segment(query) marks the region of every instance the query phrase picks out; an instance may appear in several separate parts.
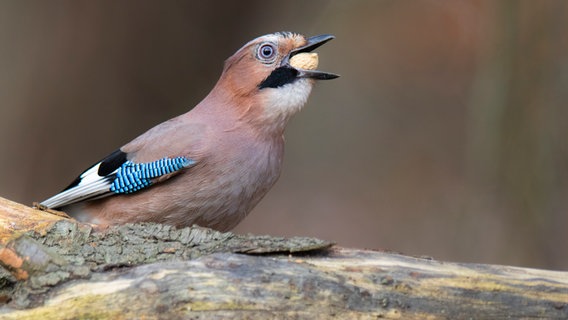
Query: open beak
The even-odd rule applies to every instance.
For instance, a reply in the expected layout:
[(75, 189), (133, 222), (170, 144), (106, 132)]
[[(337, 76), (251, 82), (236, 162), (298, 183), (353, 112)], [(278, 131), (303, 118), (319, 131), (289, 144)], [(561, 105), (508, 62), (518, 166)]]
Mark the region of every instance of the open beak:
[(303, 46), (295, 49), (290, 52), (282, 61), (281, 66), (285, 66), (296, 69), (298, 71), (297, 78), (309, 78), (321, 80), (327, 80), (334, 79), (339, 77), (339, 75), (331, 73), (321, 71), (317, 70), (311, 70), (296, 68), (290, 65), (290, 58), (297, 54), (302, 53), (311, 52), (327, 42), (335, 38), (333, 35), (325, 34), (311, 37), (307, 39), (307, 43)]

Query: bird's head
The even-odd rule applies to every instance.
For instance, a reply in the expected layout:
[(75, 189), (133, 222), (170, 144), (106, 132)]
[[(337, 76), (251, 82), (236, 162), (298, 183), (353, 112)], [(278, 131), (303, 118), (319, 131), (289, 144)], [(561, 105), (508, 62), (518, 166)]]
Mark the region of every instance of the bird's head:
[(337, 78), (336, 74), (316, 70), (318, 62), (318, 55), (311, 52), (335, 37), (331, 35), (321, 35), (308, 38), (299, 34), (287, 32), (279, 32), (259, 37), (247, 43), (226, 61), (222, 75), (218, 84), (235, 99), (239, 102), (235, 104), (239, 110), (242, 117), (259, 123), (264, 126), (284, 127), (289, 117), (301, 109), (306, 102), (315, 80), (325, 80)]

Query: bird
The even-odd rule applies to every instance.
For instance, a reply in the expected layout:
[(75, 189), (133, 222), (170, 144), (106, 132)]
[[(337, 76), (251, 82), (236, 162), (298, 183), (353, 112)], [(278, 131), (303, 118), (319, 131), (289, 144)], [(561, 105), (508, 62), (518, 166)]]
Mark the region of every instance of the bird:
[(316, 81), (338, 78), (337, 74), (316, 70), (319, 56), (312, 51), (336, 37), (329, 34), (308, 37), (294, 32), (278, 32), (258, 37), (247, 43), (226, 60), (220, 77), (211, 91), (202, 101), (185, 113), (155, 126), (85, 170), (63, 191), (41, 202), (39, 206), (45, 209), (63, 211), (79, 221), (99, 225), (110, 225), (141, 222), (154, 222), (180, 227), (197, 225), (223, 231), (231, 230), (251, 211), (277, 181), (281, 172), (284, 149), (284, 130), (290, 118), (304, 107)]

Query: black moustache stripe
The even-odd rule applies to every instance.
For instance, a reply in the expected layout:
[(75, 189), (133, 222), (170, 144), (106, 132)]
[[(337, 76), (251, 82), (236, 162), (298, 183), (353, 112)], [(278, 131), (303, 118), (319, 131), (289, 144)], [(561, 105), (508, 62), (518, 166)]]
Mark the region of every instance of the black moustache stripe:
[(284, 66), (274, 69), (271, 74), (258, 85), (259, 89), (268, 88), (277, 88), (290, 83), (294, 82), (297, 78), (298, 71), (289, 67)]

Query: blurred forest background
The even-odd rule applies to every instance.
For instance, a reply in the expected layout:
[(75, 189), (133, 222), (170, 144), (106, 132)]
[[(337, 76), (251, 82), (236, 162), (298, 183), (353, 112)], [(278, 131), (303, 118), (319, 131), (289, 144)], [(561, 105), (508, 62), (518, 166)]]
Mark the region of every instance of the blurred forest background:
[(236, 231), (261, 234), (314, 236), (335, 241), (344, 246), (392, 250), (446, 260), (568, 269), (568, 0), (378, 1), (4, 1), (0, 1), (0, 196), (26, 204), (43, 199), (59, 191), (88, 166), (156, 124), (187, 111), (208, 93), (220, 74), (223, 61), (253, 37), (285, 29), (309, 35), (332, 33), (338, 38), (320, 49), (320, 69), (340, 73), (341, 79), (318, 83), (306, 108), (288, 125), (285, 168), (277, 185)]

